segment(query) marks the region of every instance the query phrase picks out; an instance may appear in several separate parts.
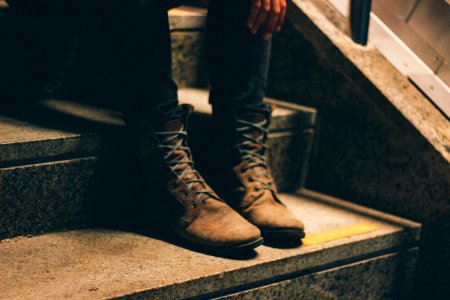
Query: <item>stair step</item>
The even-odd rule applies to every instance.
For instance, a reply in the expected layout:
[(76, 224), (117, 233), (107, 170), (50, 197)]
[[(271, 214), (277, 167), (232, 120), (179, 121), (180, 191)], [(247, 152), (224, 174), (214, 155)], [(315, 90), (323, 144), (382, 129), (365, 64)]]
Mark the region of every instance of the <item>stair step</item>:
[[(74, 228), (84, 225), (101, 217), (95, 212), (108, 219), (109, 209), (125, 214), (123, 204), (140, 197), (138, 182), (124, 134), (123, 123), (118, 112), (68, 101), (48, 100), (22, 114), (3, 114), (0, 118), (0, 207), (0, 238), (46, 232), (57, 229)], [(273, 150), (269, 155), (275, 178), (281, 190), (296, 189), (305, 181), (308, 154), (312, 145), (316, 112), (312, 109), (268, 99), (279, 107), (274, 111), (269, 142)], [(197, 113), (193, 116), (190, 128), (191, 133), (191, 143), (195, 158), (204, 158), (202, 143), (209, 137), (205, 131), (210, 113), (207, 90), (189, 89), (181, 89), (179, 95), (182, 102), (189, 102), (197, 106)], [(207, 161), (203, 161), (203, 165), (208, 165)]]
[(170, 30), (173, 31), (199, 30), (203, 30), (206, 25), (206, 14), (207, 10), (203, 8), (196, 7), (190, 6), (179, 6), (181, 7), (174, 8), (169, 11), (169, 22)]
[(169, 11), (169, 20), (171, 33), (172, 53), (172, 66), (174, 79), (180, 87), (196, 87), (203, 88), (208, 86), (208, 81), (206, 74), (204, 36), (204, 30), (206, 23), (206, 9), (187, 6), (182, 6)]
[[(325, 236), (331, 232), (342, 232), (341, 238), (334, 234), (329, 241), (321, 241), (295, 248), (285, 248), (274, 245), (258, 247), (255, 252), (242, 257), (218, 257), (192, 251), (174, 238), (156, 231), (143, 233), (106, 229), (89, 229), (52, 233), (30, 238), (18, 238), (3, 240), (0, 244), (0, 267), (2, 274), (0, 289), (5, 299), (56, 299), (145, 298), (166, 299), (223, 297), (227, 299), (262, 297), (282, 299), (292, 299), (292, 295), (301, 295), (303, 299), (335, 299), (339, 295), (349, 299), (358, 299), (358, 295), (373, 299), (407, 299), (411, 292), (411, 278), (415, 266), (420, 225), (415, 223), (310, 191), (303, 190), (295, 193), (281, 195), (283, 200), (296, 216), (304, 220), (307, 236)], [(358, 224), (367, 224), (374, 228), (366, 232), (353, 233), (340, 229), (358, 226)]]

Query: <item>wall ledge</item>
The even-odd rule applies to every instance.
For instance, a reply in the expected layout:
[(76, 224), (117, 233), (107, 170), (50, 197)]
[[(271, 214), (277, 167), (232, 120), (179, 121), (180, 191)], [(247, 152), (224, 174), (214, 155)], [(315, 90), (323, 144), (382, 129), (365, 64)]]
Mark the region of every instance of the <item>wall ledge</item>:
[[(300, 31), (320, 53), (325, 53), (324, 59), (332, 63), (336, 69), (340, 72), (365, 94), (370, 98), (385, 99), (385, 103), (375, 103), (384, 113), (401, 115), (406, 122), (397, 126), (413, 126), (450, 166), (450, 121), (406, 78), (376, 49), (372, 45), (362, 46), (355, 44), (347, 34), (345, 19), (333, 8), (326, 2), (322, 0), (292, 0), (288, 12), (288, 17), (295, 29)], [(384, 97), (373, 97), (381, 93)]]

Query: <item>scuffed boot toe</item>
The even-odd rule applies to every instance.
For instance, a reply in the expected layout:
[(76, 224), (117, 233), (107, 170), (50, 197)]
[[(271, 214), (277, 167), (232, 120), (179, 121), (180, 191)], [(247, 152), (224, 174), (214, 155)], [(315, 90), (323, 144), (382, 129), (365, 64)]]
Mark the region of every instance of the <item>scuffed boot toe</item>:
[(261, 203), (256, 202), (247, 209), (244, 214), (247, 220), (248, 220), (260, 229), (264, 238), (269, 239), (297, 239), (305, 237), (304, 228), (304, 224), (293, 215), (283, 204), (267, 199), (262, 199)]
[(179, 234), (191, 242), (197, 245), (201, 245), (206, 250), (210, 250), (216, 252), (230, 252), (248, 250), (253, 249), (261, 245), (263, 241), (260, 230), (255, 226), (250, 223), (223, 202), (212, 200), (208, 200), (203, 204), (203, 208), (201, 213), (195, 221), (182, 231), (179, 231)]

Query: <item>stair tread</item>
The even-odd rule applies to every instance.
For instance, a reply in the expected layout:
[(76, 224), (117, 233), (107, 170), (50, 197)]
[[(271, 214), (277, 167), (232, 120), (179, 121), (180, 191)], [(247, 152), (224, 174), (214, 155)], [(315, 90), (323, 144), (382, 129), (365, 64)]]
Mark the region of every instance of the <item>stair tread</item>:
[(344, 261), (349, 262), (355, 261), (362, 256), (410, 244), (418, 240), (420, 224), (404, 220), (326, 196), (306, 191), (300, 191), (294, 194), (283, 194), (282, 199), (295, 215), (304, 220), (307, 234), (312, 234), (363, 222), (378, 226), (377, 230), (300, 248), (280, 249), (266, 246), (258, 247), (256, 257), (236, 259), (212, 256), (192, 251), (170, 242), (168, 238), (155, 234), (147, 235), (117, 230), (103, 229), (91, 229), (52, 233), (34, 237), (5, 240), (0, 243), (0, 266), (1, 274), (0, 288), (3, 297), (10, 299), (77, 298), (108, 298), (129, 295), (144, 295), (164, 299), (192, 297), (220, 291), (236, 286), (255, 283), (264, 280), (297, 272), (309, 270)]
[(170, 30), (174, 31), (181, 30), (200, 30), (204, 29), (206, 24), (206, 20), (207, 10), (203, 8), (194, 7), (190, 6), (179, 6), (181, 7), (174, 8), (169, 11), (169, 22)]
[(60, 100), (47, 100), (23, 113), (15, 112), (11, 114), (5, 113), (0, 117), (0, 164), (4, 164), (9, 162), (13, 165), (18, 161), (71, 154), (76, 157), (78, 153), (92, 154), (99, 150), (98, 138), (104, 133), (115, 130), (122, 125), (119, 113), (104, 109), (97, 108), (73, 102)]
[[(209, 92), (203, 89), (189, 88), (182, 88), (179, 92), (180, 103), (190, 103), (194, 105), (196, 112), (209, 115), (212, 114), (212, 109), (208, 102)], [(298, 113), (288, 107), (290, 106), (299, 110), (310, 116), (315, 116), (316, 110), (312, 108), (305, 106), (282, 102), (285, 107), (281, 106), (277, 106), (273, 112), (273, 117), (279, 117), (291, 115)], [(275, 101), (279, 102), (280, 100), (267, 97), (266, 96), (265, 101), (270, 103)], [(310, 125), (313, 125), (314, 118), (312, 119)]]
[[(41, 157), (46, 157), (71, 155), (76, 157), (94, 155), (100, 150), (99, 137), (109, 134), (120, 132), (123, 125), (120, 113), (111, 110), (63, 100), (48, 100), (39, 104), (36, 112), (20, 115), (10, 116), (6, 115), (0, 116), (0, 164), (9, 162), (24, 161)], [(197, 114), (211, 114), (208, 102), (208, 92), (204, 90), (187, 88), (179, 91), (180, 103), (191, 102), (197, 109)], [(273, 113), (274, 123), (272, 129), (277, 130), (277, 126), (285, 126), (277, 123), (277, 119), (281, 119), (298, 114), (298, 112), (288, 108), (277, 108)], [(303, 113), (299, 117), (312, 127), (315, 121), (315, 110), (311, 108), (296, 106), (301, 108)]]

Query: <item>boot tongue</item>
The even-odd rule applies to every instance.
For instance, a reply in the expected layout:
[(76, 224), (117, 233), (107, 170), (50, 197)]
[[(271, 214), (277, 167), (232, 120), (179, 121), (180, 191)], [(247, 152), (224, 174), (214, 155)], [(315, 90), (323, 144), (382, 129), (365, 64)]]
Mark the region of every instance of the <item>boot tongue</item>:
[[(173, 119), (175, 120), (170, 120), (161, 124), (157, 128), (158, 131), (167, 132), (174, 132), (174, 135), (177, 135), (176, 131), (177, 132), (183, 131), (184, 127), (182, 121), (178, 119)], [(186, 155), (186, 151), (182, 150), (175, 150), (171, 158), (176, 160), (176, 159), (180, 160), (181, 159)], [(174, 145), (175, 145), (179, 142), (181, 137), (177, 137), (179, 138), (172, 139), (169, 144)], [(177, 166), (177, 169), (182, 167), (186, 167), (186, 164), (182, 164)]]
[[(256, 112), (248, 112), (239, 116), (241, 119), (264, 128), (266, 128), (266, 124), (267, 118), (264, 114)], [(252, 127), (242, 132), (241, 142), (248, 140), (245, 136), (250, 136), (256, 139), (261, 139), (261, 143), (264, 144), (264, 132), (256, 128)], [(271, 179), (265, 176), (267, 172), (266, 168), (262, 166), (254, 166), (250, 171), (256, 176), (264, 181)], [(247, 150), (260, 154), (264, 154), (264, 149), (263, 145), (256, 143), (252, 143), (245, 146)]]
[(186, 104), (182, 104), (181, 106), (180, 104), (181, 113), (180, 117), (176, 118), (157, 124), (154, 128), (155, 131), (167, 132), (167, 131), (171, 132), (184, 131), (186, 130), (187, 119), (192, 112), (194, 111), (194, 107), (192, 105)]
[(155, 129), (157, 131), (166, 132), (170, 131), (171, 132), (175, 132), (183, 130), (183, 126), (184, 128), (182, 121), (179, 119), (173, 119), (175, 120), (170, 120), (156, 126)]
[[(242, 119), (251, 123), (261, 125), (265, 123), (266, 118), (263, 114), (250, 112), (251, 113), (247, 113), (242, 116)], [(259, 130), (253, 128), (249, 130), (245, 133), (255, 138), (257, 138), (259, 137), (264, 133)]]
[[(251, 112), (247, 112), (249, 113), (242, 114), (240, 117), (241, 119), (251, 123), (257, 125), (264, 127), (265, 127), (265, 123), (266, 119), (265, 115), (261, 113)], [(260, 130), (252, 127), (247, 130), (241, 133), (256, 139), (261, 138), (264, 133)], [(263, 149), (262, 145), (256, 144), (257, 143), (252, 143), (252, 144), (248, 146), (249, 150), (256, 152), (261, 152)], [(246, 137), (242, 137), (242, 141), (245, 141)]]

